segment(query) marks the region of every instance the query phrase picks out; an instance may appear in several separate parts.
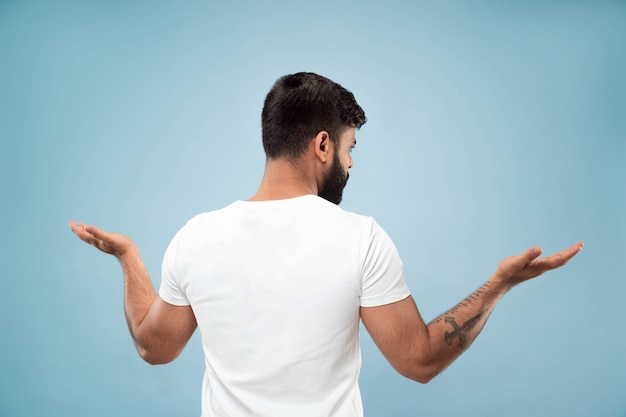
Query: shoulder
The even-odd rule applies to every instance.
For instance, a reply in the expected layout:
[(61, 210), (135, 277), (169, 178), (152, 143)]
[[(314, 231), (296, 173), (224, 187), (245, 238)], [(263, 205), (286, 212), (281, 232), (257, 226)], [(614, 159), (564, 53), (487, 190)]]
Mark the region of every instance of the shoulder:
[(316, 215), (321, 217), (318, 223), (326, 225), (337, 234), (357, 239), (366, 245), (379, 234), (386, 235), (382, 228), (373, 217), (346, 210), (335, 204), (318, 197), (315, 198), (313, 210), (315, 211)]
[(214, 230), (221, 225), (223, 225), (227, 218), (232, 217), (229, 213), (232, 204), (220, 209), (204, 212), (197, 214), (189, 219), (176, 233), (172, 239), (177, 242), (191, 240), (206, 233), (209, 230)]
[(358, 223), (364, 224), (368, 224), (375, 223), (375, 220), (370, 216), (363, 215), (358, 213), (346, 210), (339, 206), (324, 199), (320, 197), (315, 196), (311, 196), (312, 203), (317, 206), (316, 209), (322, 210), (326, 214), (335, 216), (343, 220)]
[(189, 231), (220, 223), (233, 216), (236, 210), (237, 201), (225, 207), (197, 214), (188, 220), (185, 225), (181, 229), (181, 231)]

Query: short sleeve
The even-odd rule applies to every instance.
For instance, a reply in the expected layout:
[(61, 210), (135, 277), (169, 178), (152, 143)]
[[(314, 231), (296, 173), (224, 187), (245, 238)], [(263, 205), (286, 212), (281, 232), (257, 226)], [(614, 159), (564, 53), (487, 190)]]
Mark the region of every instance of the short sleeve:
[(381, 227), (372, 219), (372, 225), (369, 243), (365, 257), (363, 269), (360, 303), (361, 307), (373, 307), (388, 304), (402, 300), (409, 296), (410, 292), (403, 278), (403, 265), (396, 248), (391, 239)]
[(159, 295), (164, 301), (170, 304), (178, 306), (185, 306), (191, 304), (182, 289), (180, 273), (177, 273), (177, 257), (180, 231), (171, 241), (165, 253), (162, 264), (161, 285), (160, 283)]

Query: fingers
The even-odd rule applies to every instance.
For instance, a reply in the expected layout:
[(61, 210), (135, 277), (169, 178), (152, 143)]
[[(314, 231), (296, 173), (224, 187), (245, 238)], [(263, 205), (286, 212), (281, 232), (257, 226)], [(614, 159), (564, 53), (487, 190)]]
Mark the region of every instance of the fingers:
[(555, 253), (549, 256), (539, 258), (542, 252), (541, 247), (534, 247), (529, 249), (521, 254), (506, 258), (499, 266), (495, 274), (506, 282), (516, 284), (538, 276), (550, 270), (563, 266), (581, 250), (583, 245), (582, 242), (578, 242), (569, 248)]
[(84, 225), (85, 231), (96, 238), (105, 241), (109, 241), (111, 238), (111, 234), (102, 230), (95, 226), (91, 225)]
[(99, 240), (106, 241), (111, 240), (112, 237), (111, 233), (106, 232), (93, 225), (89, 225), (82, 223), (82, 222), (78, 224), (73, 220), (69, 222), (70, 229), (82, 239), (91, 237)]
[(115, 254), (113, 249), (107, 240), (111, 235), (94, 226), (84, 224), (82, 222), (77, 224), (74, 220), (69, 222), (70, 229), (83, 241), (93, 246), (103, 252), (110, 254)]
[(76, 222), (70, 220), (69, 224), (70, 228), (80, 239), (89, 244), (104, 252), (115, 256), (119, 258), (133, 248), (134, 244), (131, 239), (118, 233), (113, 233), (107, 232), (95, 226), (82, 223), (77, 224)]
[(583, 244), (582, 242), (577, 242), (569, 248), (555, 253), (539, 260), (537, 262), (542, 269), (547, 270), (554, 269), (563, 266), (577, 254), (582, 250)]
[(69, 226), (73, 233), (77, 235), (81, 240), (86, 241), (90, 238), (91, 235), (87, 232), (84, 224), (82, 223), (78, 224), (74, 221), (72, 219), (69, 223)]
[(72, 231), (72, 232), (76, 233), (78, 228), (78, 224), (73, 220), (70, 220), (69, 222), (69, 226)]
[(539, 259), (534, 260), (526, 265), (525, 269), (530, 278), (541, 275), (546, 272), (563, 266), (567, 263), (581, 250), (583, 245), (582, 242), (578, 242), (569, 248), (555, 253), (549, 256)]

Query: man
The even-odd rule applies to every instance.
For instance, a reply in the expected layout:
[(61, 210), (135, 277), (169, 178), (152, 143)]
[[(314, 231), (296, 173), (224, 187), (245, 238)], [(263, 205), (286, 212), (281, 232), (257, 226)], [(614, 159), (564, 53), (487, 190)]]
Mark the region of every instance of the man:
[(258, 192), (247, 201), (237, 201), (221, 210), (200, 214), (189, 221), (173, 239), (164, 255), (161, 286), (157, 296), (135, 245), (127, 236), (103, 231), (93, 226), (70, 222), (71, 229), (80, 239), (120, 259), (125, 279), (125, 309), (129, 328), (141, 358), (152, 364), (168, 363), (178, 356), (198, 325), (200, 329), (206, 365), (202, 396), (202, 416), (363, 416), (358, 383), (360, 356), (358, 337), (360, 319), (391, 365), (404, 376), (426, 384), (472, 344), (499, 299), (515, 285), (565, 264), (582, 248), (582, 242), (541, 260), (539, 247), (505, 259), (493, 275), (480, 289), (426, 326), (403, 280), (402, 265), (392, 241), (372, 218), (343, 211), (338, 206), (352, 165), (351, 148), (356, 144), (355, 131), (366, 122), (365, 114), (350, 92), (328, 79), (312, 73), (299, 73), (279, 78), (267, 96), (262, 113), (263, 143), (266, 154), (266, 169)]

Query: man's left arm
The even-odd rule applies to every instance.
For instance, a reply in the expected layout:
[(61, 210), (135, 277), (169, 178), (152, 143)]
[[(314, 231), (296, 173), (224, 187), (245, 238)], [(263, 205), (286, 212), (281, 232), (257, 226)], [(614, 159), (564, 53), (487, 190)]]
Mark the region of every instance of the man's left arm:
[(412, 297), (393, 303), (376, 307), (361, 307), (361, 319), (372, 338), (389, 362), (400, 374), (425, 384), (441, 372), (469, 347), (479, 334), (497, 303), (511, 288), (520, 283), (536, 277), (550, 270), (563, 266), (581, 250), (583, 244), (579, 242), (570, 248), (540, 259), (541, 249), (537, 247), (532, 248), (519, 255), (509, 257), (502, 261), (493, 276), (481, 287), (454, 307), (427, 325), (423, 320)]

